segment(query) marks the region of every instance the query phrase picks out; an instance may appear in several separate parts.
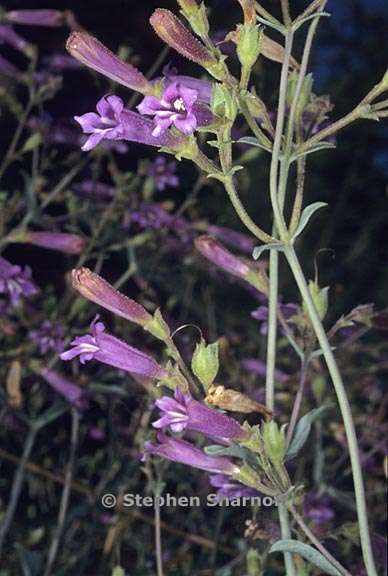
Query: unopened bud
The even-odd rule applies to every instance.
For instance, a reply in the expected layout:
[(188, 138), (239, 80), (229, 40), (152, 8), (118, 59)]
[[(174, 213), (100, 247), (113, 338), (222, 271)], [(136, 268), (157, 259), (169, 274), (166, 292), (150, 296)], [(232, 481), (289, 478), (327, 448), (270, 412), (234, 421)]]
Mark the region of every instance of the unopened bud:
[(253, 67), (258, 57), (260, 52), (262, 32), (259, 26), (254, 24), (245, 24), (238, 26), (237, 33), (238, 38), (237, 47), (237, 55), (242, 66), (249, 70)]
[(165, 9), (156, 9), (150, 18), (150, 22), (156, 33), (163, 41), (189, 60), (195, 62), (203, 67), (216, 78), (222, 80), (225, 75), (225, 68), (223, 62), (218, 60), (213, 53), (209, 50), (198, 40), (193, 35), (173, 13)]
[(219, 369), (218, 346), (218, 342), (207, 345), (205, 341), (201, 337), (201, 341), (196, 346), (191, 363), (192, 370), (195, 375), (203, 385), (206, 392), (207, 391), (215, 379)]
[(206, 9), (203, 3), (199, 5), (195, 0), (177, 0), (181, 8), (181, 12), (190, 24), (192, 29), (199, 37), (203, 38), (208, 36), (209, 30), (209, 24), (208, 19), (206, 13)]
[[(325, 318), (328, 308), (328, 298), (329, 286), (323, 287), (325, 288), (320, 288), (317, 282), (310, 280), (309, 283), (309, 289), (311, 296), (321, 320)], [(304, 311), (307, 312), (305, 305), (303, 305)]]
[(264, 444), (265, 451), (270, 461), (276, 466), (280, 466), (283, 462), (286, 450), (286, 440), (284, 432), (284, 428), (279, 428), (277, 423), (273, 420), (272, 421), (263, 423), (261, 432)]

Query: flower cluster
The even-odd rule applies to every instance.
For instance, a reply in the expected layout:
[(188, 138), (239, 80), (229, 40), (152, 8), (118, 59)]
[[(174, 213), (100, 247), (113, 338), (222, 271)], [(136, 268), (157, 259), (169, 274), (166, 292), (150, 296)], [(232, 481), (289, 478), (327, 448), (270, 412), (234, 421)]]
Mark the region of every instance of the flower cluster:
[(22, 298), (29, 298), (37, 294), (39, 290), (32, 280), (32, 276), (31, 269), (27, 266), (23, 269), (18, 265), (14, 265), (4, 258), (0, 256), (0, 293), (5, 295), (10, 306), (14, 307), (18, 305)]
[[(104, 96), (97, 104), (97, 113), (92, 112), (74, 117), (85, 133), (90, 135), (81, 149), (88, 151), (104, 140), (127, 140), (170, 149), (177, 151), (185, 146), (185, 140), (179, 134), (190, 135), (200, 126), (206, 126), (214, 120), (209, 108), (211, 87), (209, 82), (177, 76), (173, 79), (166, 76), (163, 81), (149, 82), (136, 68), (120, 59), (95, 38), (81, 32), (74, 32), (68, 39), (67, 48), (71, 55), (80, 62), (111, 79), (144, 95), (144, 99), (137, 107), (139, 114), (129, 110), (119, 97), (112, 95)], [(173, 126), (178, 134), (174, 134), (168, 129)], [(146, 116), (153, 116), (153, 121), (149, 120)]]

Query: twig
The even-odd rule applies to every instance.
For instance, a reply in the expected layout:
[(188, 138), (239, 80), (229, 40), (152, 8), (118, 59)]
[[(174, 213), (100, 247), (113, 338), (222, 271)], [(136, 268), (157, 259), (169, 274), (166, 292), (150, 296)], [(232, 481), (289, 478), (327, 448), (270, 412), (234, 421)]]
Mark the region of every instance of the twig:
[(71, 438), (69, 458), (66, 468), (64, 483), (58, 515), (58, 521), (49, 551), (44, 576), (50, 576), (58, 551), (60, 541), (63, 531), (71, 493), (71, 486), (74, 470), (75, 459), (79, 432), (79, 412), (74, 408), (72, 408), (72, 421)]
[(31, 426), (25, 441), (23, 452), (16, 472), (14, 476), (9, 503), (4, 516), (3, 522), (0, 528), (0, 557), (6, 536), (11, 525), (16, 509), (23, 483), (25, 468), (26, 470), (26, 465), (31, 453), (35, 440), (37, 432), (35, 427)]

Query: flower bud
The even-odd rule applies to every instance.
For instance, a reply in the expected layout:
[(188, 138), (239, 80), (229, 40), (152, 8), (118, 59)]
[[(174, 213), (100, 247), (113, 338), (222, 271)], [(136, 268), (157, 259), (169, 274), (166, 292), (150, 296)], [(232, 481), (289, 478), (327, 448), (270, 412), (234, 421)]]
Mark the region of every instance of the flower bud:
[(218, 341), (208, 345), (202, 337), (200, 341), (196, 346), (191, 363), (192, 370), (195, 375), (203, 385), (206, 392), (213, 382), (217, 375), (219, 367), (218, 348)]
[(51, 9), (31, 9), (29, 10), (15, 10), (6, 12), (5, 17), (8, 22), (19, 24), (35, 26), (56, 27), (62, 26), (65, 22), (65, 13), (59, 10)]
[(284, 457), (286, 450), (286, 440), (284, 432), (284, 428), (279, 429), (277, 423), (273, 420), (263, 423), (261, 432), (264, 444), (265, 451), (270, 461), (276, 466), (280, 466), (283, 462)]
[(221, 80), (225, 76), (223, 63), (218, 61), (216, 57), (200, 42), (194, 37), (191, 33), (173, 13), (165, 9), (156, 9), (150, 18), (150, 22), (156, 33), (164, 42), (188, 59), (200, 65), (216, 78)]
[(48, 232), (42, 231), (40, 232), (28, 232), (17, 234), (13, 237), (11, 234), (10, 240), (17, 242), (28, 243), (36, 246), (69, 254), (81, 254), (85, 248), (85, 240), (80, 236), (75, 234), (55, 232)]
[[(328, 293), (330, 288), (327, 286), (321, 289), (316, 281), (309, 280), (309, 290), (314, 303), (320, 318), (322, 321), (325, 317), (328, 309)], [(307, 310), (304, 304), (303, 309), (307, 314)]]
[(258, 25), (252, 24), (244, 24), (239, 26), (238, 25), (237, 35), (238, 39), (237, 44), (237, 53), (239, 60), (243, 67), (249, 70), (253, 67), (259, 55), (261, 47), (261, 40), (262, 34), (261, 29)]
[(199, 5), (197, 4), (196, 0), (177, 0), (181, 8), (181, 12), (190, 24), (192, 29), (199, 37), (203, 38), (208, 36), (209, 30), (209, 24), (206, 13), (206, 9), (203, 3)]
[(212, 105), (212, 111), (216, 115), (234, 122), (237, 114), (237, 104), (236, 99), (233, 93), (224, 84), (216, 83), (213, 88)]

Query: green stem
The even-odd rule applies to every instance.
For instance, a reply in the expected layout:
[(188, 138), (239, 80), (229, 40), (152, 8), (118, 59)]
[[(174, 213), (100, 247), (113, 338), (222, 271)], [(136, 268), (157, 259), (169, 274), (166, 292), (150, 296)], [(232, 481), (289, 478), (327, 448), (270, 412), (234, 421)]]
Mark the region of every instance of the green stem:
[[(280, 523), (282, 539), (286, 539), (287, 540), (291, 539), (291, 533), (289, 525), (288, 511), (285, 505), (279, 502), (278, 507), (278, 512)], [(297, 573), (294, 564), (292, 556), (289, 552), (284, 552), (284, 557), (286, 572), (286, 576), (297, 576)]]
[(230, 200), (241, 221), (244, 223), (247, 229), (251, 231), (253, 235), (265, 243), (271, 243), (275, 241), (275, 238), (274, 238), (268, 234), (255, 224), (248, 214), (239, 197), (236, 189), (233, 182), (233, 178), (227, 176), (225, 179), (224, 185), (227, 192)]
[(360, 534), (360, 538), (364, 561), (368, 576), (377, 576), (372, 550), (369, 530), (364, 486), (357, 439), (352, 415), (344, 384), (328, 339), (310, 293), (305, 277), (294, 249), (292, 246), (287, 246), (284, 252), (308, 312), (312, 324), (324, 356), (333, 384), (336, 393), (344, 424), (348, 444), (353, 476), (357, 512)]

